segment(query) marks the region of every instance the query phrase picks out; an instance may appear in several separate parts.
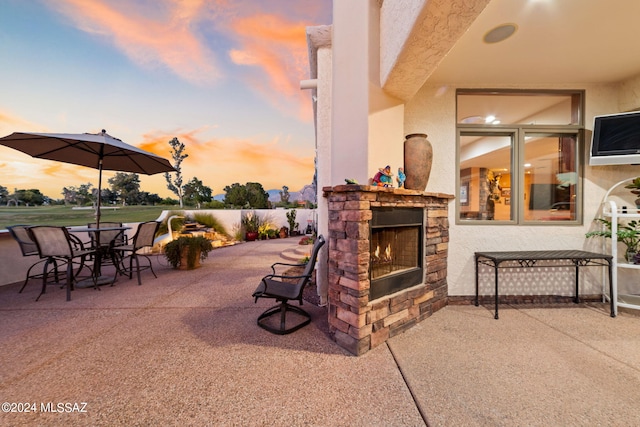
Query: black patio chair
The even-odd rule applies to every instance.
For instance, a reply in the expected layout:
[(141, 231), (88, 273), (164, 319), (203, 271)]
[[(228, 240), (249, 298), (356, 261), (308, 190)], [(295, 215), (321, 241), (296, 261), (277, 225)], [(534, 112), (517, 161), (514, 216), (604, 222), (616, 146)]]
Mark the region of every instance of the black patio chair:
[[(131, 240), (131, 244), (117, 245), (112, 247), (113, 251), (119, 254), (120, 265), (118, 273), (128, 275), (131, 280), (133, 271), (137, 272), (138, 285), (141, 285), (141, 281), (140, 272), (146, 269), (150, 269), (154, 276), (157, 277), (152, 267), (151, 259), (146, 255), (138, 252), (145, 247), (152, 247), (159, 224), (157, 221), (147, 221), (139, 224), (137, 231)], [(149, 264), (141, 266), (139, 262), (140, 257), (146, 258)], [(124, 261), (125, 257), (129, 257), (129, 265), (127, 268)], [(135, 266), (132, 264), (135, 260)]]
[[(301, 306), (303, 302), (303, 289), (311, 280), (319, 251), (326, 241), (321, 234), (314, 244), (309, 261), (305, 264), (274, 263), (271, 267), (273, 273), (264, 277), (253, 294), (256, 304), (259, 298), (268, 298), (275, 299), (279, 304), (270, 308), (261, 314), (257, 320), (258, 326), (272, 333), (282, 335), (291, 333), (309, 324), (311, 320), (310, 315), (300, 307), (291, 305), (287, 301), (292, 300), (298, 301)], [(289, 327), (286, 326), (286, 312), (293, 312), (303, 316), (304, 320)], [(290, 276), (276, 273), (276, 269), (299, 267), (305, 267), (302, 274)], [(267, 318), (280, 314), (280, 327), (275, 327), (269, 324)]]
[[(82, 243), (77, 237), (70, 234), (66, 227), (52, 226), (34, 226), (27, 229), (30, 237), (37, 246), (40, 257), (46, 260), (44, 265), (42, 277), (42, 288), (41, 292), (36, 299), (37, 302), (41, 295), (46, 292), (48, 269), (49, 264), (55, 264), (59, 261), (66, 262), (66, 277), (67, 301), (71, 301), (71, 291), (80, 271), (86, 266), (85, 261), (88, 257), (95, 255), (95, 249), (85, 249)], [(91, 277), (95, 289), (98, 289), (93, 271), (91, 271)], [(77, 272), (73, 270), (78, 266)], [(75, 264), (74, 260), (79, 260)]]
[[(97, 249), (97, 242), (99, 236), (101, 257), (101, 266), (112, 264), (118, 269), (120, 268), (120, 261), (119, 256), (122, 254), (113, 250), (115, 246), (127, 245), (127, 237), (124, 232), (124, 230), (106, 230), (100, 232), (98, 237), (94, 231), (89, 233), (91, 241), (90, 242), (91, 247)], [(124, 225), (120, 222), (100, 222), (100, 228), (121, 227)], [(96, 228), (97, 224), (95, 223), (88, 223), (87, 228)]]
[[(39, 273), (31, 274), (31, 272), (35, 267), (45, 263), (47, 259), (39, 258), (39, 252), (36, 244), (32, 239), (28, 232), (29, 225), (15, 225), (7, 227), (8, 230), (11, 235), (18, 244), (24, 257), (34, 256), (38, 256), (38, 261), (31, 265), (27, 271), (25, 280), (19, 291), (20, 294), (24, 289), (30, 279), (43, 279), (43, 273)], [(54, 261), (53, 265), (55, 282), (58, 283), (60, 278), (58, 270), (58, 264)]]
[[(101, 231), (99, 236), (100, 242), (100, 247), (109, 247), (111, 242), (113, 242), (113, 246), (117, 246), (121, 245), (126, 244), (126, 237), (123, 230), (108, 230), (104, 231)], [(122, 227), (123, 224), (120, 222), (100, 222), (100, 228)], [(90, 235), (91, 241), (91, 247), (97, 247), (97, 242), (96, 233), (91, 231)], [(89, 228), (96, 228), (97, 223), (88, 223), (87, 226)]]

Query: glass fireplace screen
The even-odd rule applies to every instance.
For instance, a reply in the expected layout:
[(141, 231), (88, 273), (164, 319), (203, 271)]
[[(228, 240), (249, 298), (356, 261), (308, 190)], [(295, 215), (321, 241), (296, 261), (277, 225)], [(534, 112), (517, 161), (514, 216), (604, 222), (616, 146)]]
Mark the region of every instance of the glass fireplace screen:
[(371, 279), (375, 279), (419, 267), (420, 227), (387, 227), (380, 229), (373, 229), (371, 237)]

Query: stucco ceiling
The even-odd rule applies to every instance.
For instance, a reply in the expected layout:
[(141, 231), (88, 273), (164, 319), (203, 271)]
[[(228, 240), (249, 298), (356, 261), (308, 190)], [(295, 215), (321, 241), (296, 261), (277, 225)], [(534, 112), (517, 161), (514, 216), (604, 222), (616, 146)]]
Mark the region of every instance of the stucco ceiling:
[[(605, 83), (616, 82), (640, 74), (640, 50), (637, 45), (640, 38), (640, 0), (492, 0), (441, 62), (428, 79), (428, 83), (458, 83), (492, 85), (521, 84), (550, 84)], [(484, 34), (497, 26), (506, 23), (517, 24), (517, 30), (512, 37), (498, 43), (488, 44), (483, 41)]]

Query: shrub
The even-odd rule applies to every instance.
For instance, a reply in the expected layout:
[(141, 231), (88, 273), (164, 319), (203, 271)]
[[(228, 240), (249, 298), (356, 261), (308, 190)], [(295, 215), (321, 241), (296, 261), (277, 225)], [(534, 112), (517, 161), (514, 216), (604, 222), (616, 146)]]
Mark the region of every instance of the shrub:
[(164, 252), (167, 259), (174, 268), (178, 268), (181, 262), (182, 251), (184, 248), (188, 248), (187, 259), (187, 268), (194, 268), (199, 252), (200, 260), (202, 261), (206, 259), (209, 253), (213, 248), (211, 241), (203, 236), (180, 236), (179, 238), (167, 243), (164, 247)]
[(213, 229), (218, 233), (222, 234), (226, 236), (229, 236), (225, 228), (222, 224), (216, 217), (211, 214), (201, 213), (194, 213), (194, 220), (198, 223), (206, 226)]

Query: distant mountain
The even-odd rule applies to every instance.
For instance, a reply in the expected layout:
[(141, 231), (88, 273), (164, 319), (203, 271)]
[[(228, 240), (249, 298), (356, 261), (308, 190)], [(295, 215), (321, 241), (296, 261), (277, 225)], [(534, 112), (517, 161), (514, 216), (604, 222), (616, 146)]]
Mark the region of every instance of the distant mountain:
[[(306, 185), (299, 191), (289, 191), (289, 202), (298, 201), (310, 201), (315, 202), (316, 196), (312, 185)], [(274, 202), (280, 202), (281, 200), (280, 193), (281, 189), (266, 190), (269, 195), (269, 201)]]

